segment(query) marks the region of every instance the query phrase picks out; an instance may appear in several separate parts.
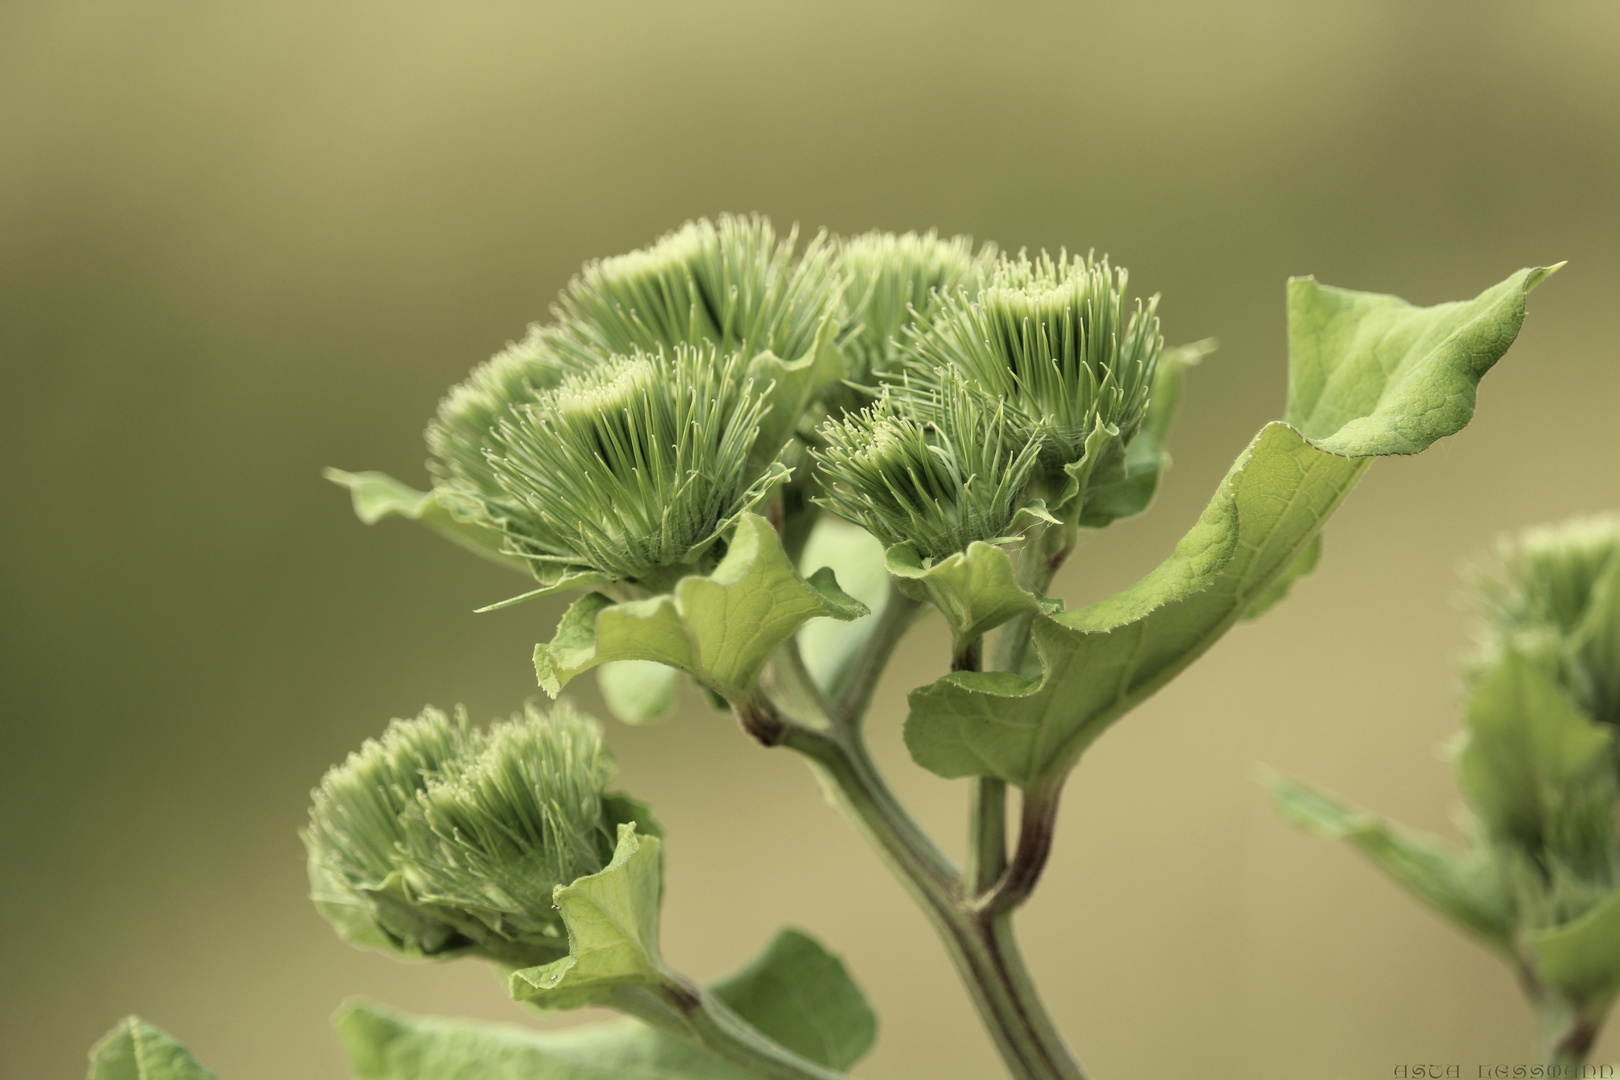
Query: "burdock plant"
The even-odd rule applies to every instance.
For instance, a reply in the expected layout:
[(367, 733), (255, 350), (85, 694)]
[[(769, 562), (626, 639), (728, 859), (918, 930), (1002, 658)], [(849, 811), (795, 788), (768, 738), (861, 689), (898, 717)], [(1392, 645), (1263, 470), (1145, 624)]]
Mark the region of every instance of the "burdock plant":
[(1548, 1076), (1578, 1075), (1620, 988), (1620, 840), (1615, 832), (1620, 796), (1613, 693), (1620, 684), (1620, 517), (1605, 516), (1533, 528), (1498, 543), (1495, 559), (1469, 572), (1475, 606), (1483, 617), (1479, 647), (1468, 663), (1470, 693), (1461, 734), (1450, 753), (1465, 804), (1466, 849), (1409, 830), (1299, 783), (1278, 777), (1271, 780), (1279, 811), (1304, 829), (1350, 842), (1397, 882), (1503, 958), (1515, 975), (1537, 1015), (1539, 1051)]
[[(1164, 446), (1188, 369), (1210, 346), (1164, 347), (1156, 299), (1133, 296), (1125, 270), (1093, 256), (1004, 256), (931, 233), (797, 241), (756, 216), (692, 222), (639, 251), (587, 264), (543, 323), (452, 390), (429, 427), (431, 490), (419, 491), (381, 474), (335, 472), (363, 521), (406, 516), (539, 582), (518, 598), (571, 589), (580, 593), (531, 656), (538, 684), (551, 697), (594, 668), (610, 710), (633, 723), (670, 711), (685, 681), (762, 745), (802, 754), (934, 926), (1010, 1075), (1021, 1080), (1077, 1080), (1085, 1075), (1024, 967), (1012, 919), (1042, 878), (1064, 783), (1090, 744), (1243, 619), (1259, 616), (1317, 564), (1323, 524), (1378, 455), (1416, 453), (1470, 421), (1477, 384), (1517, 335), (1527, 294), (1550, 270), (1524, 269), (1472, 300), (1426, 308), (1297, 279), (1288, 283), (1289, 407), (1239, 454), (1191, 530), (1155, 570), (1119, 594), (1073, 609), (1049, 589), (1080, 534), (1147, 509), (1168, 459)], [(478, 956), (497, 964), (515, 1001), (546, 1010), (605, 1004), (632, 1019), (584, 1033), (528, 1033), (347, 1005), (337, 1027), (365, 1078), (645, 1076), (679, 1080), (838, 1077), (872, 1045), (876, 1018), (841, 961), (802, 933), (785, 931), (737, 976), (705, 989), (670, 968), (658, 951), (662, 845), (643, 805), (604, 790), (612, 772), (596, 726), (563, 703), (478, 732), (432, 711), (394, 726), (329, 775), (317, 791), (308, 836), (313, 896), (345, 939), (407, 957)], [(957, 865), (906, 810), (867, 751), (863, 720), (900, 637), (933, 611), (953, 640), (939, 677), (909, 693), (904, 740), (918, 766), (971, 785), (966, 865)], [(132, 1019), (97, 1049), (101, 1077), (138, 1051), (173, 1077), (206, 1075), (171, 1039)], [(851, 597), (838, 582), (888, 582)], [(1597, 683), (1572, 659), (1571, 685)]]

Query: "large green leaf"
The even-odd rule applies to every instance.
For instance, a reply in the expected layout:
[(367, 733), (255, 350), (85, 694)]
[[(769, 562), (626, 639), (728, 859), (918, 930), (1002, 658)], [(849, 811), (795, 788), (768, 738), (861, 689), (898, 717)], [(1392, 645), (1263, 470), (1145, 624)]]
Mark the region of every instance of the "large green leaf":
[(216, 1080), (215, 1074), (202, 1067), (189, 1052), (165, 1032), (136, 1016), (129, 1016), (120, 1023), (90, 1050), (89, 1080)]
[(657, 837), (636, 834), (634, 823), (620, 824), (616, 852), (606, 868), (556, 888), (552, 898), (561, 915), (569, 937), (569, 955), (545, 965), (513, 971), (508, 989), (515, 1000), (531, 1002), (546, 1009), (568, 1009), (602, 1002), (619, 987), (656, 984), (664, 974), (658, 948), (658, 921), (662, 887), (661, 842)]
[[(1417, 309), (1389, 297), (1370, 297), (1300, 282), (1290, 283), (1290, 340), (1306, 354), (1291, 359), (1291, 380), (1321, 384), (1314, 392), (1290, 392), (1290, 418), (1308, 429), (1305, 433), (1286, 422), (1267, 425), (1234, 464), (1200, 519), (1163, 564), (1125, 591), (1078, 611), (1035, 616), (1031, 631), (1043, 674), (1034, 681), (1005, 673), (955, 673), (911, 693), (905, 740), (918, 763), (943, 776), (989, 775), (1026, 787), (1059, 779), (1106, 727), (1165, 684), (1219, 639), (1247, 610), (1275, 599), (1274, 588), (1299, 562), (1325, 521), (1358, 481), (1374, 455), (1414, 452), (1460, 429), (1472, 414), (1474, 384), (1512, 341), (1524, 316), (1523, 294), (1550, 271), (1524, 270), (1469, 304)], [(1372, 391), (1367, 387), (1374, 369), (1389, 372)], [(1367, 325), (1354, 333), (1346, 309)]]
[(1571, 923), (1526, 934), (1526, 943), (1534, 970), (1539, 979), (1562, 990), (1577, 1000), (1607, 1000), (1620, 991), (1620, 891), (1609, 895), (1581, 917)]
[(866, 607), (841, 591), (831, 570), (823, 568), (808, 579), (801, 577), (783, 551), (776, 533), (765, 518), (749, 514), (740, 520), (725, 556), (710, 576), (681, 578), (671, 594), (618, 604), (599, 592), (585, 595), (566, 612), (552, 641), (536, 647), (534, 661), (541, 686), (554, 696), (575, 676), (599, 664), (617, 660), (650, 660), (686, 671), (716, 693), (736, 704), (746, 700), (768, 658), (807, 621), (823, 615), (847, 621), (868, 613)]
[(1274, 775), (1267, 779), (1279, 815), (1310, 833), (1350, 843), (1410, 893), (1511, 956), (1513, 952), (1514, 923), (1508, 900), (1494, 874), (1482, 861), (1432, 836), (1409, 830), (1286, 777)]
[(1181, 395), (1185, 372), (1215, 350), (1216, 344), (1212, 339), (1164, 350), (1156, 369), (1146, 415), (1140, 428), (1125, 451), (1123, 473), (1119, 478), (1092, 486), (1088, 489), (1079, 522), (1084, 527), (1101, 528), (1119, 519), (1142, 513), (1151, 505), (1163, 473), (1172, 462), (1165, 448), (1171, 424)]
[[(350, 1002), (334, 1019), (358, 1080), (623, 1080), (741, 1080), (748, 1075), (634, 1019), (549, 1032), (455, 1020), (406, 1017), (364, 1002)], [(835, 1069), (847, 1069), (872, 1046), (877, 1022), (862, 994), (838, 959), (800, 931), (780, 932), (765, 953), (740, 972), (712, 988), (715, 996), (764, 1034), (806, 1058)]]
[(1534, 851), (1543, 846), (1569, 793), (1587, 783), (1604, 780), (1611, 769), (1611, 732), (1585, 717), (1531, 661), (1508, 652), (1477, 686), (1466, 713), (1466, 739), (1456, 758), (1459, 787), (1472, 808), (1496, 832), (1512, 836)]

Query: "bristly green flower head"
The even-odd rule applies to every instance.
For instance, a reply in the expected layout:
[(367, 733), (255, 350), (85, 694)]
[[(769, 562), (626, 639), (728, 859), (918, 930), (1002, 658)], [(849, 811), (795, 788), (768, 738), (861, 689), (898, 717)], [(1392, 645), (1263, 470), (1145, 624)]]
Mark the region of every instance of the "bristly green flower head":
[(799, 359), (821, 345), (842, 293), (842, 284), (825, 234), (814, 237), (795, 261), (796, 228), (780, 239), (766, 217), (721, 215), (716, 223), (702, 218), (667, 234), (647, 248), (587, 264), (559, 299), (557, 326), (544, 333), (563, 361), (582, 369), (603, 355), (674, 349), (679, 344), (712, 343), (720, 354), (740, 351), (745, 362), (767, 349), (787, 362)]
[(1484, 632), (1472, 666), (1476, 678), (1485, 676), (1510, 652), (1530, 659), (1594, 719), (1620, 725), (1620, 514), (1578, 518), (1556, 525), (1532, 527), (1499, 542), (1493, 564), (1470, 570), (1476, 605), (1485, 619)]
[[(539, 393), (556, 387), (564, 379), (582, 369), (555, 348), (546, 332), (533, 326), (527, 336), (474, 369), (466, 380), (452, 388), (442, 401), (426, 432), (426, 442), (434, 457), (429, 466), (436, 482), (468, 485), (490, 497), (499, 497), (500, 490), (485, 455), (493, 427), (514, 407), (534, 401)], [(470, 518), (476, 512), (463, 501), (457, 508)]]
[(1041, 466), (1054, 479), (1086, 457), (1086, 442), (1099, 425), (1113, 433), (1109, 462), (1091, 462), (1093, 479), (1108, 465), (1117, 463), (1144, 418), (1155, 368), (1163, 346), (1156, 315), (1157, 297), (1126, 304), (1127, 272), (1091, 257), (1060, 255), (1055, 259), (1043, 253), (1038, 257), (1001, 258), (977, 297), (962, 290), (948, 297), (931, 330), (907, 343), (906, 370), (912, 385), (931, 390), (949, 370), (1005, 402), (1022, 435), (1041, 441)]
[(395, 720), (380, 740), (371, 740), (328, 774), (315, 792), (306, 842), (315, 901), (342, 936), (353, 942), (410, 957), (441, 957), (470, 952), (507, 963), (542, 963), (566, 952), (566, 938), (552, 903), (552, 890), (603, 868), (612, 856), (615, 830), (624, 817), (624, 798), (603, 793), (614, 772), (595, 721), (563, 703), (547, 715), (531, 707), (483, 733), (470, 729), (460, 710), (454, 723), (432, 708), (414, 720)]
[(499, 416), (476, 456), (463, 456), (464, 446), (448, 444), (446, 489), (481, 521), (505, 534), (507, 550), (528, 561), (544, 586), (582, 578), (635, 583), (654, 593), (698, 568), (720, 535), (786, 475), (783, 466), (773, 464), (762, 473), (748, 463), (766, 405), (752, 382), (744, 376), (741, 353), (717, 355), (713, 346), (676, 346), (671, 352), (611, 358), (591, 372), (572, 375)]
[(965, 549), (975, 541), (1006, 541), (1041, 446), (1020, 436), (1008, 422), (1005, 404), (987, 399), (955, 374), (947, 373), (936, 387), (922, 394), (929, 420), (919, 420), (887, 394), (869, 408), (844, 419), (826, 423), (819, 431), (825, 447), (813, 452), (829, 493), (819, 501), (830, 511), (865, 528), (887, 546), (910, 541), (925, 559), (937, 559)]
[(848, 381), (864, 385), (871, 377), (893, 369), (903, 329), (916, 323), (927, 328), (947, 297), (963, 286), (976, 294), (979, 280), (994, 258), (994, 245), (987, 245), (975, 256), (968, 236), (941, 238), (934, 229), (922, 234), (873, 232), (842, 241), (838, 258), (847, 278), (841, 319), (846, 337), (842, 346), (848, 365)]

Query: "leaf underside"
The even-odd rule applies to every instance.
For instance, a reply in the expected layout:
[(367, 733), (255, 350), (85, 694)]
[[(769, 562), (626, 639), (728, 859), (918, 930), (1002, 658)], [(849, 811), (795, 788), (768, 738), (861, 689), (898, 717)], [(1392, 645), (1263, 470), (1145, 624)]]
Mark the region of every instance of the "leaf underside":
[(136, 1016), (130, 1016), (121, 1022), (91, 1050), (89, 1080), (216, 1080), (215, 1074), (202, 1067), (189, 1052), (165, 1032)]

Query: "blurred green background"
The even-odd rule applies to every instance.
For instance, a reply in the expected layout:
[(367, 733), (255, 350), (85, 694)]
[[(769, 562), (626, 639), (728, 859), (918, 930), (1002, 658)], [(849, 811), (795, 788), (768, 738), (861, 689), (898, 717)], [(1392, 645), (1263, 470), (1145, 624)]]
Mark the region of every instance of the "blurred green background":
[[(1220, 337), (1222, 351), (1193, 375), (1160, 505), (1092, 540), (1060, 585), (1073, 600), (1121, 586), (1163, 557), (1284, 391), (1283, 280), (1294, 273), (1428, 303), (1471, 296), (1522, 265), (1571, 260), (1534, 298), (1521, 340), (1483, 386), (1475, 425), (1418, 459), (1380, 463), (1330, 527), (1323, 567), (1285, 606), (1230, 639), (1096, 746), (1072, 782), (1049, 878), (1020, 923), (1032, 964), (1072, 1042), (1099, 1077), (1386, 1077), (1399, 1062), (1524, 1062), (1531, 1022), (1506, 971), (1341, 850), (1274, 821), (1250, 774), (1257, 760), (1309, 777), (1418, 826), (1447, 831), (1456, 793), (1435, 748), (1457, 727), (1457, 660), (1470, 634), (1453, 570), (1501, 530), (1619, 505), (1620, 8), (1612, 4), (898, 5), (10, 4), (0, 11), (0, 654), (5, 730), (0, 808), (0, 1076), (77, 1077), (88, 1044), (131, 1010), (173, 1031), (227, 1080), (346, 1075), (327, 1017), (343, 996), (361, 992), (402, 1008), (528, 1022), (478, 964), (408, 967), (344, 947), (307, 904), (298, 829), (320, 773), (392, 717), (462, 700), (486, 719), (536, 693), (527, 657), (561, 610), (555, 601), (474, 617), (515, 581), (414, 528), (359, 525), (320, 467), (379, 468), (424, 482), (420, 431), (443, 389), (537, 318), (582, 260), (636, 247), (689, 217), (732, 209), (839, 231), (938, 227), (1001, 243), (1108, 251), (1143, 292), (1161, 291), (1168, 338)], [(859, 1075), (954, 1080), (1000, 1072), (930, 932), (795, 759), (754, 746), (727, 720), (692, 702), (664, 727), (610, 730), (624, 785), (654, 801), (671, 833), (664, 937), (671, 960), (703, 979), (739, 964), (785, 922), (809, 928), (845, 955), (884, 1015), (879, 1045)], [(879, 754), (921, 817), (959, 850), (965, 792), (911, 767), (898, 738), (904, 690), (941, 670), (946, 637), (931, 623), (910, 640), (877, 704)]]

